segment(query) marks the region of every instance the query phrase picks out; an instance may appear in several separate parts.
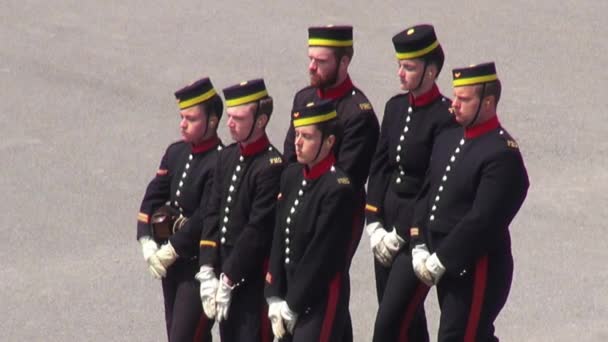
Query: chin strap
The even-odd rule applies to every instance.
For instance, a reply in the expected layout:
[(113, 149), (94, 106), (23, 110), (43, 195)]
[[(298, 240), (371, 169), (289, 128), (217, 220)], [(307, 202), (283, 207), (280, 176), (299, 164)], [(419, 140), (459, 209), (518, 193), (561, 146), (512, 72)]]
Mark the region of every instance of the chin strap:
[(486, 83), (483, 83), (483, 86), (481, 94), (479, 103), (477, 109), (477, 110), (473, 119), (466, 127), (467, 128), (469, 128), (473, 126), (478, 119), (479, 117), (481, 105), (485, 96), (486, 87)]

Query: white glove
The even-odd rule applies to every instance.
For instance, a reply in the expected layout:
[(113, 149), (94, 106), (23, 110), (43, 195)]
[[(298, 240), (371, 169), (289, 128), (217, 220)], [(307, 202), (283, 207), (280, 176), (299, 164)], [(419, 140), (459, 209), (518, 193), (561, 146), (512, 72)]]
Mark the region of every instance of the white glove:
[(436, 254), (437, 253), (434, 253), (431, 255), (426, 259), (425, 266), (429, 273), (431, 274), (433, 281), (434, 284), (437, 284), (445, 272), (446, 270), (445, 268), (438, 258)]
[(173, 247), (170, 242), (165, 243), (167, 244), (162, 245), (160, 249), (156, 252), (156, 255), (165, 268), (167, 268), (173, 264), (179, 256), (178, 255)]
[(298, 314), (292, 311), (289, 307), (286, 301), (282, 301), (281, 303), (280, 301), (280, 308), (279, 306), (281, 316), (285, 326), (290, 334), (293, 335), (294, 330), (297, 322), (298, 316)]
[(285, 302), (280, 299), (276, 297), (271, 297), (267, 299), (267, 301), (269, 306), (268, 311), (268, 318), (270, 319), (274, 336), (278, 339), (282, 339), (286, 334), (285, 324), (281, 315), (281, 305)]
[(219, 285), (217, 290), (215, 299), (217, 311), (216, 320), (220, 322), (227, 319), (231, 300), (231, 293), (235, 286), (231, 285), (230, 279), (223, 273), (220, 276)]
[(151, 237), (147, 236), (144, 236), (139, 239), (142, 248), (143, 256), (146, 261), (150, 258), (151, 255), (155, 254), (158, 250), (158, 246), (157, 244)]
[(217, 292), (218, 286), (218, 280), (216, 276), (212, 267), (207, 265), (200, 266), (200, 271), (194, 276), (200, 283), (200, 296), (204, 313), (209, 319), (214, 319), (217, 313), (216, 306), (215, 297)]
[(370, 238), (370, 243), (375, 257), (383, 266), (388, 267), (391, 265), (394, 257), (401, 248), (405, 242), (397, 233), (395, 227), (391, 232), (387, 232), (384, 228), (379, 227), (373, 232)]
[(415, 246), (412, 250), (412, 263), (413, 269), (417, 277), (425, 284), (430, 287), (434, 285), (433, 279), (431, 274), (426, 267), (425, 264), (426, 261), (430, 255), (428, 249), (425, 244), (420, 244)]
[(401, 248), (403, 245), (405, 241), (397, 234), (396, 229), (397, 228), (393, 227), (393, 230), (385, 235), (382, 241), (393, 257), (394, 257)]
[(149, 271), (155, 279), (159, 279), (166, 276), (166, 269), (162, 265), (156, 256), (156, 252), (158, 251), (158, 246), (156, 242), (148, 236), (144, 236), (139, 239), (141, 245), (144, 258), (148, 263), (149, 267)]
[(389, 233), (383, 228), (379, 227), (371, 234), (370, 239), (370, 245), (375, 258), (381, 264), (386, 267), (390, 266), (392, 261), (392, 257), (390, 251), (386, 247), (383, 242), (384, 237)]

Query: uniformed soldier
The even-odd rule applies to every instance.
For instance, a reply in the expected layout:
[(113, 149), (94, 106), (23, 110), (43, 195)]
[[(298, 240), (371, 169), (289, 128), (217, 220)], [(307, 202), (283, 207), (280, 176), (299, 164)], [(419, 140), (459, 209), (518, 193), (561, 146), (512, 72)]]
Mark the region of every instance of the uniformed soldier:
[(451, 101), (441, 94), (435, 82), (443, 67), (444, 54), (432, 26), (424, 24), (410, 27), (396, 34), (392, 39), (396, 53), (401, 90), (407, 91), (392, 97), (386, 104), (381, 129), (381, 134), (371, 167), (366, 208), (367, 225), (366, 230), (370, 236), (370, 243), (375, 259), (376, 286), (379, 303), (374, 332), (374, 341), (392, 341), (403, 340), (404, 336), (413, 341), (429, 341), (423, 302), (429, 288), (418, 280), (411, 267), (409, 247), (409, 230), (412, 220), (415, 198), (422, 186), (436, 138), (444, 129), (458, 126), (449, 111)]
[(156, 175), (149, 184), (141, 204), (138, 216), (137, 235), (150, 271), (154, 277), (161, 278), (164, 298), (166, 327), (169, 341), (211, 341), (211, 331), (212, 323), (202, 313), (201, 303), (198, 293), (198, 284), (194, 278), (198, 268), (198, 246), (201, 230), (200, 226), (183, 223), (200, 207), (205, 208), (211, 193), (211, 187), (218, 151), (222, 149), (222, 144), (216, 133), (223, 109), (222, 101), (215, 91), (209, 78), (204, 78), (175, 92), (181, 116), (180, 128), (183, 140), (170, 145), (165, 152)]
[(414, 224), (410, 231), (411, 236), (413, 268), (420, 279), (429, 285), (436, 285), (441, 314), (438, 337), (438, 341), (498, 341), (494, 334), (494, 321), (506, 302), (512, 281), (513, 261), (508, 226), (522, 205), (529, 186), (527, 172), (517, 144), (500, 124), (495, 111), (501, 94), (501, 86), (493, 62), (453, 70), (454, 97), (452, 107), (456, 121), (463, 127), (447, 131), (439, 137), (434, 149), (428, 179), (423, 190), (421, 200), (417, 203)]
[(318, 341), (325, 342), (342, 340), (348, 320), (348, 277), (345, 271), (348, 259), (349, 240), (343, 236), (349, 232), (355, 202), (354, 191), (349, 178), (336, 164), (333, 149), (339, 137), (339, 124), (332, 100), (322, 100), (293, 110), (293, 123), (295, 130), (295, 150), (298, 162), (289, 166), (282, 175), (269, 271), (266, 276), (266, 295), (269, 305), (269, 315), (275, 335), (282, 341)]
[[(293, 103), (293, 108), (300, 108), (311, 102), (317, 102), (323, 99), (330, 99), (334, 101), (339, 121), (343, 128), (342, 138), (336, 141), (335, 152), (336, 164), (348, 174), (355, 190), (356, 203), (349, 236), (345, 236), (349, 241), (349, 266), (360, 241), (364, 225), (365, 187), (373, 154), (376, 148), (379, 132), (379, 124), (370, 102), (360, 89), (354, 86), (347, 71), (353, 56), (353, 26), (324, 26), (322, 27), (309, 27), (308, 32), (308, 47), (310, 86), (304, 88), (296, 93)], [(294, 125), (290, 125), (284, 143), (284, 155), (287, 161), (291, 163), (297, 162), (294, 143), (295, 139)]]
[(204, 221), (200, 244), (200, 272), (196, 275), (201, 283), (200, 294), (205, 313), (210, 317), (215, 317), (220, 324), (220, 333), (222, 342), (269, 341), (273, 339), (267, 313), (267, 307), (264, 297), (264, 277), (266, 273), (273, 231), (276, 200), (281, 174), (284, 168), (284, 162), (280, 153), (269, 142), (265, 130), (273, 108), (273, 102), (261, 78), (238, 84), (224, 89), (228, 120), (227, 124), (234, 143), (225, 148), (218, 157), (213, 192)]

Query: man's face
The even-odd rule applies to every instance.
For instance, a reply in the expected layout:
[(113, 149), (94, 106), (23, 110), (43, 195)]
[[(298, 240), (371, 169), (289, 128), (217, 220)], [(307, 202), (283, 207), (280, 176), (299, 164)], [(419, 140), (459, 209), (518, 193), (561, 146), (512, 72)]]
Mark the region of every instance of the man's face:
[(327, 88), (335, 85), (338, 77), (338, 65), (332, 49), (324, 47), (308, 47), (309, 66), (308, 67), (310, 79), (310, 85), (316, 88)]
[(319, 148), (322, 143), (321, 139), (322, 135), (321, 132), (316, 125), (309, 125), (295, 128), (295, 149), (298, 163), (309, 165), (315, 161)]
[(398, 60), (398, 74), (400, 82), (400, 88), (405, 91), (415, 90), (418, 86), (420, 82), (421, 77), (423, 77), (424, 68), (424, 64), (422, 60), (418, 59), (407, 59), (403, 60)]
[(477, 93), (477, 84), (472, 86), (467, 86), (455, 87), (453, 94), (454, 96), (452, 106), (453, 113), (457, 122), (462, 126), (468, 126), (474, 119), (479, 106), (480, 99)]
[(186, 142), (195, 144), (202, 141), (204, 139), (204, 135), (207, 129), (207, 124), (206, 115), (200, 106), (195, 106), (181, 110), (180, 111), (180, 115), (181, 119), (180, 124), (180, 130), (183, 140)]
[(247, 104), (239, 106), (227, 108), (226, 111), (228, 117), (227, 122), (227, 126), (229, 129), (232, 139), (237, 142), (243, 142), (248, 136), (254, 123), (254, 112), (256, 104), (255, 103), (251, 104)]

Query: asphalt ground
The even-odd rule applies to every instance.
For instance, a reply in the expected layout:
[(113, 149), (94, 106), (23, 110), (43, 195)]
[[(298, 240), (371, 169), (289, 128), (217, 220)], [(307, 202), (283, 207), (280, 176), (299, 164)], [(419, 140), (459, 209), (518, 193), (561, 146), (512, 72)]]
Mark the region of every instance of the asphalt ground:
[[(178, 116), (172, 91), (202, 76), (209, 75), (218, 89), (248, 79), (264, 77), (275, 102), (275, 112), (269, 126), (269, 137), (281, 149), (294, 93), (307, 84), (307, 26), (330, 24), (352, 24), (355, 29), (355, 55), (350, 72), (355, 83), (368, 95), (380, 118), (387, 99), (399, 91), (391, 35), (415, 23), (433, 23), (448, 58), (438, 83), (445, 94), (451, 95), (450, 69), (495, 60), (504, 89), (498, 112), (501, 122), (519, 142), (532, 182), (526, 203), (511, 226), (516, 269), (510, 299), (496, 323), (498, 335), (505, 341), (608, 341), (608, 243), (605, 238), (608, 215), (608, 126), (604, 104), (608, 82), (608, 30), (602, 19), (608, 11), (608, 2), (587, 0), (489, 1), (301, 1), (135, 1), (3, 0), (0, 4), (0, 189), (3, 199), (0, 203), (0, 341), (160, 341), (165, 339), (160, 283), (149, 276), (135, 237), (136, 214), (146, 185), (154, 174), (166, 145), (178, 138)], [(358, 249), (352, 272), (352, 309), (356, 341), (370, 341), (376, 307), (371, 252), (365, 238)], [(433, 337), (437, 327), (438, 311), (433, 290), (426, 302)], [(224, 127), (220, 133), (226, 143), (230, 139)]]

